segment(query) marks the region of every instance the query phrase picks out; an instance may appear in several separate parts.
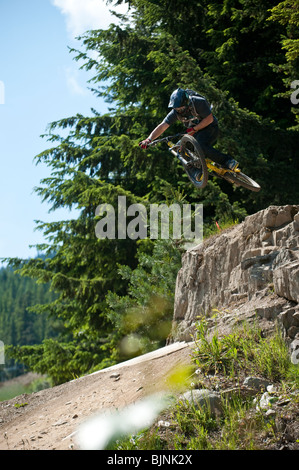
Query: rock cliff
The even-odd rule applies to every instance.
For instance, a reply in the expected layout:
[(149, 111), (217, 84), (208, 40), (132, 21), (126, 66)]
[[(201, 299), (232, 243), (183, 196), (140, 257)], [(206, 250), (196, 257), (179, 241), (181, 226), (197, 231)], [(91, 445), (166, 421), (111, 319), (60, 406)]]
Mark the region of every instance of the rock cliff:
[(272, 206), (246, 218), (244, 222), (206, 240), (199, 245), (189, 250), (183, 255), (181, 268), (177, 277), (172, 337), (174, 341), (190, 341), (198, 315), (204, 315), (211, 318), (214, 311), (218, 313), (215, 327), (226, 333), (236, 322), (249, 321), (257, 318), (266, 330), (273, 329), (275, 324), (281, 325), (290, 343), (299, 333), (299, 205), (289, 205), (285, 206)]

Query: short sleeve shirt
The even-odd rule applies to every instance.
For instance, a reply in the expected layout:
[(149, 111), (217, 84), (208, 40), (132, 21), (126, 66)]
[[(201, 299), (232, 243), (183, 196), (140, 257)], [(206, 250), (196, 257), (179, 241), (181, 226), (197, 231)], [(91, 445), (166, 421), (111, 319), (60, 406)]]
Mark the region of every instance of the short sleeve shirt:
[[(183, 115), (179, 114), (174, 108), (168, 114), (162, 122), (170, 125), (174, 124), (177, 120), (181, 121), (186, 127), (190, 127), (196, 125), (209, 115), (211, 114), (211, 107), (207, 101), (204, 97), (192, 96), (192, 103), (189, 107), (189, 109), (187, 113)], [(217, 119), (213, 115), (214, 119), (213, 124), (217, 124)]]

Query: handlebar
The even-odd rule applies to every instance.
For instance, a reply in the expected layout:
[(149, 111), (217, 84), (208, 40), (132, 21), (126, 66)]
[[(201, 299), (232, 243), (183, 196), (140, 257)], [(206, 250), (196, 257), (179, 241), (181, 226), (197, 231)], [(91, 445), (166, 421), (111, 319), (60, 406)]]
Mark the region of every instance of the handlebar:
[(165, 137), (161, 139), (157, 139), (153, 141), (149, 144), (149, 146), (153, 146), (164, 141), (167, 142), (174, 138), (184, 136), (182, 135), (186, 135), (183, 133), (180, 133), (170, 136)]

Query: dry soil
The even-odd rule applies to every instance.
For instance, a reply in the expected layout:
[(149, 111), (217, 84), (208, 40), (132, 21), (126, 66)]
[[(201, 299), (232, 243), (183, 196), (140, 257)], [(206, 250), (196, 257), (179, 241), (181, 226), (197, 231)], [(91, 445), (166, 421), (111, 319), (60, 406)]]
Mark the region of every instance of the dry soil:
[(158, 350), (95, 373), (52, 388), (35, 393), (21, 395), (13, 399), (0, 403), (0, 450), (65, 450), (78, 449), (76, 435), (79, 425), (89, 418), (109, 408), (119, 409), (135, 402), (152, 393), (159, 392), (167, 389), (167, 378), (171, 370), (177, 366), (185, 364), (191, 364), (191, 343), (180, 342), (165, 347)]

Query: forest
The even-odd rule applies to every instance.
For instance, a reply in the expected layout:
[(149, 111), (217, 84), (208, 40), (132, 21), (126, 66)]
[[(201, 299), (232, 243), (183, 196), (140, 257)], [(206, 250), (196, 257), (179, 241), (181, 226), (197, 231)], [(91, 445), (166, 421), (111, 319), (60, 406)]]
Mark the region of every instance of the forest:
[[(24, 278), (14, 273), (12, 269), (3, 267), (0, 271), (0, 338), (4, 345), (17, 345), (21, 346), (39, 344), (46, 338), (56, 336), (59, 329), (59, 321), (54, 322), (47, 318), (47, 314), (36, 315), (34, 312), (34, 304), (39, 303), (43, 304), (54, 300), (55, 294), (50, 292), (48, 284), (37, 284), (34, 279)], [(18, 375), (24, 371), (24, 365), (21, 363), (17, 363), (12, 359), (6, 358), (5, 365), (0, 365), (0, 382)]]
[[(7, 330), (10, 357), (32, 370), (49, 376), (56, 385), (164, 345), (170, 331), (173, 308), (175, 281), (184, 247), (184, 239), (99, 239), (95, 232), (98, 204), (109, 204), (116, 208), (119, 196), (125, 196), (128, 204), (203, 204), (204, 235), (212, 234), (216, 221), (219, 226), (240, 222), (248, 215), (271, 205), (298, 203), (299, 71), (299, 0), (272, 1), (268, 0), (118, 0), (108, 4), (128, 3), (128, 15), (117, 15), (122, 25), (111, 24), (107, 30), (91, 30), (78, 38), (78, 49), (69, 49), (79, 67), (93, 74), (89, 91), (108, 102), (109, 111), (102, 115), (95, 107), (87, 117), (79, 114), (50, 123), (43, 137), (52, 146), (35, 157), (36, 163), (51, 168), (51, 176), (40, 181), (36, 191), (42, 201), (50, 204), (53, 211), (60, 208), (77, 209), (78, 218), (53, 222), (39, 222), (37, 228), (43, 232), (46, 242), (36, 247), (41, 256), (33, 259), (10, 258), (5, 261), (18, 277), (14, 282), (11, 271), (1, 271), (1, 286), (6, 275), (11, 289), (0, 292), (0, 332)], [(259, 183), (262, 189), (257, 193), (233, 186), (222, 180), (210, 178), (206, 187), (200, 192), (191, 185), (181, 165), (162, 144), (144, 151), (138, 144), (167, 116), (170, 93), (178, 87), (194, 89), (207, 98), (219, 123), (220, 134), (216, 147), (239, 161), (241, 169)], [(27, 305), (26, 296), (18, 297), (13, 292), (25, 278), (38, 284), (33, 294), (36, 320), (33, 332), (23, 307)], [(179, 122), (169, 129), (170, 135), (183, 131)], [(14, 316), (8, 316), (8, 306), (13, 302)], [(29, 334), (20, 335), (24, 327)]]

